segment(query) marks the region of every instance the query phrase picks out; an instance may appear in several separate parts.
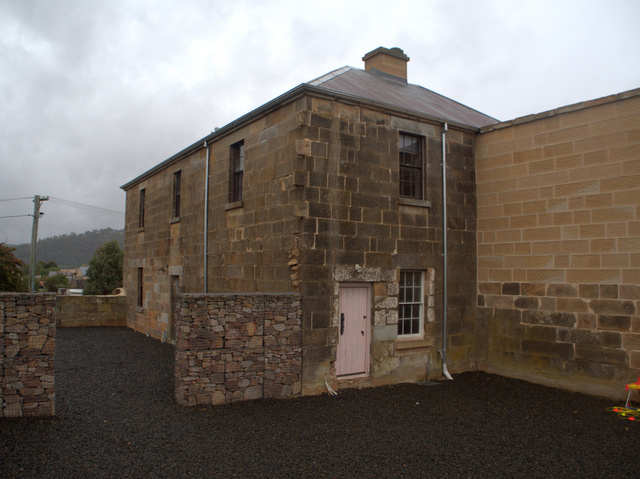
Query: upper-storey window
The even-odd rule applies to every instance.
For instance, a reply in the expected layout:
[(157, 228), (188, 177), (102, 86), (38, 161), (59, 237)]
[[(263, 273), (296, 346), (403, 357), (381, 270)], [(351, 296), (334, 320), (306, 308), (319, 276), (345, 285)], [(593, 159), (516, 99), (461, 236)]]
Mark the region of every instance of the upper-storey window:
[(242, 141), (231, 146), (231, 182), (230, 201), (233, 202), (241, 201), (243, 198), (243, 184), (244, 162), (244, 142)]
[(139, 195), (139, 212), (138, 225), (139, 229), (144, 227), (144, 223), (146, 194), (145, 190), (144, 188), (140, 190)]
[(172, 219), (180, 218), (181, 196), (181, 169), (173, 173), (173, 183), (172, 206)]
[(423, 199), (423, 139), (417, 136), (401, 133), (399, 136), (399, 192), (400, 196), (416, 199)]

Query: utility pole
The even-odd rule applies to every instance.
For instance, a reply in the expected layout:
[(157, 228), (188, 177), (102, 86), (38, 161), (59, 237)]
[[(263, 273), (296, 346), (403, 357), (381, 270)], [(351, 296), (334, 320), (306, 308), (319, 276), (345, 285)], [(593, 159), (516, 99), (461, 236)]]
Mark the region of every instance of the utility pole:
[(48, 201), (49, 197), (36, 195), (34, 197), (34, 205), (33, 222), (31, 243), (30, 258), (29, 290), (31, 292), (35, 291), (35, 271), (36, 249), (38, 226), (38, 222), (41, 215), (40, 210), (41, 202)]

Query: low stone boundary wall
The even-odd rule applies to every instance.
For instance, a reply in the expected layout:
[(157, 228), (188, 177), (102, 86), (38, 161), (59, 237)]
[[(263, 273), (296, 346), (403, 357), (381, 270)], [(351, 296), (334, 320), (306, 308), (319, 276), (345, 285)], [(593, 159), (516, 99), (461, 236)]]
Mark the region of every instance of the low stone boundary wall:
[(176, 321), (176, 398), (178, 403), (184, 405), (219, 404), (265, 397), (286, 397), (300, 395), (302, 363), (301, 324), (302, 313), (300, 296), (296, 294), (252, 294), (244, 295), (230, 294), (188, 295), (179, 295), (179, 310)]
[(0, 370), (1, 386), (0, 391), (1, 417), (32, 416), (44, 416), (55, 415), (54, 362), (55, 346), (55, 318), (56, 296), (51, 294), (0, 293)]
[(61, 295), (57, 297), (56, 316), (57, 327), (119, 326), (127, 326), (126, 315), (127, 308), (126, 301), (126, 296), (71, 296)]

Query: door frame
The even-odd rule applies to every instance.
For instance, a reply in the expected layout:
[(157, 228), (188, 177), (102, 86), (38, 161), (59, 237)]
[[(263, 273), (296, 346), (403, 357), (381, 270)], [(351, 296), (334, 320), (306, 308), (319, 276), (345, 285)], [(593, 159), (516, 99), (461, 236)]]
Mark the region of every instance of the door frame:
[[(338, 286), (338, 303), (337, 314), (338, 342), (336, 348), (336, 376), (338, 380), (343, 380), (361, 377), (366, 377), (370, 374), (371, 362), (371, 344), (372, 322), (372, 306), (371, 302), (372, 294), (372, 284), (359, 282), (340, 282)], [(349, 288), (362, 289), (366, 291), (365, 307), (366, 315), (366, 319), (363, 323), (364, 328), (364, 345), (363, 349), (364, 359), (364, 371), (355, 373), (339, 374), (340, 364), (341, 359), (340, 354), (340, 341), (341, 337), (340, 332), (341, 321), (340, 317), (343, 310), (342, 291)]]

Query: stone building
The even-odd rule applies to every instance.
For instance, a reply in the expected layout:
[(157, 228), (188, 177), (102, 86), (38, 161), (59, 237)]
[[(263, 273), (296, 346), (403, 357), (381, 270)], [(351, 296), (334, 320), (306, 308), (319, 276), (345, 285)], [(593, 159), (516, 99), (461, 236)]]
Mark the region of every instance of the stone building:
[(570, 389), (606, 395), (625, 393), (622, 384), (636, 380), (640, 371), (640, 89), (630, 91), (484, 127), (477, 136), (475, 149), (478, 205), (478, 248), (479, 328), (487, 334), (478, 358), (480, 369)]
[[(595, 156), (587, 158), (579, 141), (591, 142), (591, 105), (577, 105), (573, 116), (564, 110), (504, 123), (408, 81), (406, 56), (402, 50), (381, 48), (364, 55), (365, 70), (344, 67), (295, 88), (217, 130), (124, 185), (126, 206), (124, 285), (128, 292), (128, 326), (158, 338), (174, 340), (176, 303), (179, 293), (300, 294), (302, 306), (302, 394), (324, 391), (326, 381), (337, 387), (376, 385), (428, 379), (479, 368), (543, 381), (548, 368), (558, 384), (569, 376), (585, 383), (602, 376), (614, 348), (616, 367), (608, 384), (631, 377), (639, 366), (640, 326), (636, 316), (640, 279), (633, 276), (640, 254), (638, 226), (638, 91), (610, 99), (604, 108), (612, 115), (606, 127), (613, 130), (628, 126), (610, 141), (626, 141), (624, 155), (609, 145), (605, 157), (617, 157), (616, 175), (633, 174), (623, 200), (624, 219), (582, 231), (585, 213), (597, 199), (577, 196), (585, 192), (607, 195), (613, 209), (616, 193), (607, 185), (604, 191), (563, 189), (564, 183), (597, 181), (579, 177), (601, 174), (608, 164)], [(543, 244), (547, 235), (601, 234), (600, 240), (624, 229), (628, 242), (616, 240), (622, 255), (606, 259), (623, 263), (618, 276), (578, 278), (569, 272), (593, 260), (591, 270), (608, 269), (603, 258), (572, 257), (572, 243)], [(560, 366), (554, 358), (559, 350), (565, 360), (571, 348), (574, 361)], [(581, 344), (599, 344), (577, 354)], [(596, 359), (576, 360), (593, 351)], [(562, 248), (562, 254), (542, 250)]]

